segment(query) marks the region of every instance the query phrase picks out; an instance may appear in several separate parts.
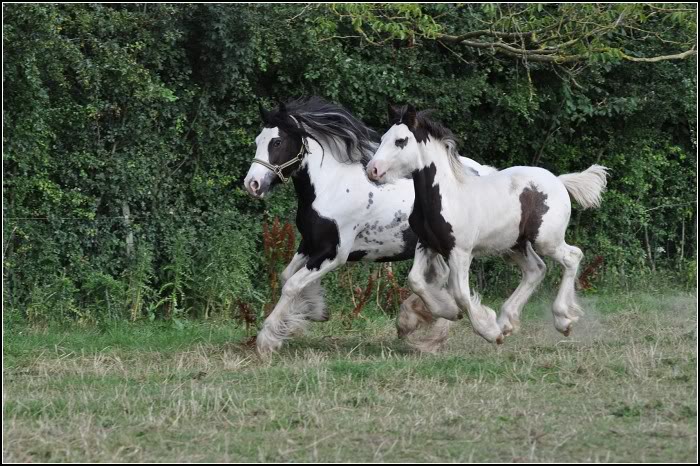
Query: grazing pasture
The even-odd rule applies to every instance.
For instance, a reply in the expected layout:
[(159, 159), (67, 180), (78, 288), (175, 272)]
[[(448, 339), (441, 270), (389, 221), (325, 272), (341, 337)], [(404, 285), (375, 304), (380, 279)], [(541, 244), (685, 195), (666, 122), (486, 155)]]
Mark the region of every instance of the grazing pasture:
[(350, 330), (334, 314), (329, 323), (315, 324), (308, 335), (296, 339), (268, 359), (260, 359), (252, 348), (239, 344), (247, 338), (239, 327), (226, 322), (188, 322), (183, 329), (157, 323), (117, 324), (103, 328), (36, 329), (6, 321), (4, 347), (3, 456), (6, 461), (624, 461), (695, 461), (697, 454), (697, 308), (695, 295), (683, 293), (606, 292), (581, 296), (587, 312), (569, 338), (561, 337), (550, 323), (551, 290), (543, 290), (525, 307), (522, 330), (499, 348), (474, 335), (465, 319), (453, 327), (446, 349), (439, 355), (418, 354), (396, 337), (393, 320), (380, 314), (358, 319)]

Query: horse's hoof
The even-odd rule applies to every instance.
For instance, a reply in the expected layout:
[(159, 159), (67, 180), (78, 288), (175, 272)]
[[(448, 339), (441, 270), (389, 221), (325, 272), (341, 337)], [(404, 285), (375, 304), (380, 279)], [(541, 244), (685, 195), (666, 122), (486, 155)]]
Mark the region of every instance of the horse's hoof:
[(496, 341), (496, 344), (499, 345), (503, 344), (504, 340), (504, 335), (502, 334), (498, 336), (495, 341)]
[(570, 324), (563, 332), (562, 332), (564, 336), (568, 337), (570, 334), (572, 329)]
[(281, 349), (283, 342), (279, 340), (269, 339), (265, 333), (262, 332), (257, 335), (256, 340), (256, 349), (258, 354), (262, 357), (267, 357)]
[(330, 314), (327, 309), (323, 309), (319, 315), (312, 313), (308, 315), (307, 319), (313, 322), (325, 322), (329, 320), (330, 318)]

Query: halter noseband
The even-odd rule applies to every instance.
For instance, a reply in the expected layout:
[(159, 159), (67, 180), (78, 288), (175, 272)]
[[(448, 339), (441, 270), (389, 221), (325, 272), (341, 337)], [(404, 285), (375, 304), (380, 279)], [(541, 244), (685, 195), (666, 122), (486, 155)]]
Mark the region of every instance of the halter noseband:
[[(273, 165), (268, 162), (254, 158), (252, 163), (257, 163), (262, 165), (274, 172), (281, 180), (284, 184), (285, 183), (290, 180), (283, 175), (283, 170), (303, 160), (303, 156), (308, 153), (307, 144), (306, 138), (302, 136), (302, 145), (298, 153), (295, 157), (288, 161), (280, 165)], [(298, 126), (299, 124), (294, 117), (290, 115), (290, 117)]]

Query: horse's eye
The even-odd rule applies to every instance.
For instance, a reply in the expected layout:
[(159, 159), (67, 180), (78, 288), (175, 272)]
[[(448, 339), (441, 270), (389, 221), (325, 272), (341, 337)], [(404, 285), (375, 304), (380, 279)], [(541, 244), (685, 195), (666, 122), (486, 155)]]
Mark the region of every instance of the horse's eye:
[(408, 137), (406, 137), (402, 139), (396, 139), (395, 141), (395, 145), (400, 148), (402, 149), (406, 146), (408, 141)]
[(279, 147), (281, 145), (281, 141), (282, 140), (278, 139), (274, 141), (273, 146), (274, 147)]

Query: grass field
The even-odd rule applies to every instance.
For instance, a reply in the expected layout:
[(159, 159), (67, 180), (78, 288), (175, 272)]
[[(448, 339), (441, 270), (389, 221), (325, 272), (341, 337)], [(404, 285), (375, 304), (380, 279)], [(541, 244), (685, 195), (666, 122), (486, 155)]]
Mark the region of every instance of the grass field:
[(695, 462), (697, 455), (697, 308), (695, 295), (680, 293), (605, 293), (581, 298), (587, 313), (568, 339), (555, 332), (549, 315), (550, 293), (527, 306), (521, 332), (497, 348), (475, 336), (464, 320), (452, 329), (449, 343), (441, 355), (420, 355), (396, 338), (392, 319), (380, 316), (360, 320), (348, 331), (337, 320), (315, 325), (310, 333), (294, 341), (268, 361), (238, 344), (245, 337), (241, 329), (225, 323), (190, 323), (181, 331), (160, 324), (118, 325), (105, 329), (35, 330), (4, 324), (3, 456), (5, 461), (164, 461), (644, 461)]

